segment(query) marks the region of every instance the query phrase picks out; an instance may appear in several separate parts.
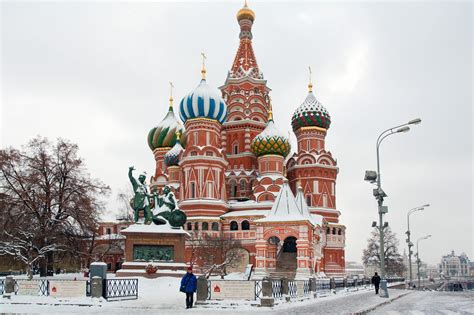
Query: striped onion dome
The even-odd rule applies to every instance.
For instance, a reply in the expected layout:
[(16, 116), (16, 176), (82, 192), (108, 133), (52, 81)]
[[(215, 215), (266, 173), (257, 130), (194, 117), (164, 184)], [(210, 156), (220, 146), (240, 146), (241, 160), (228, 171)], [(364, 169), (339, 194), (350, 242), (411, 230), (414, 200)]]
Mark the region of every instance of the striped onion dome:
[[(182, 135), (184, 132), (184, 128), (180, 122), (177, 119), (174, 113), (172, 103), (171, 103), (168, 111), (166, 115), (162, 121), (155, 127), (150, 130), (147, 137), (149, 147), (152, 151), (158, 148), (174, 147), (177, 139), (176, 136), (176, 132), (179, 131)], [(183, 145), (185, 139), (182, 139)], [(172, 102), (172, 99), (169, 100)]]
[(180, 107), (180, 117), (183, 122), (185, 122), (189, 119), (198, 118), (205, 118), (215, 120), (222, 124), (225, 120), (227, 115), (227, 108), (225, 103), (221, 96), (221, 93), (216, 89), (211, 87), (207, 84), (205, 79), (202, 79), (199, 85), (191, 92), (181, 100)]
[(293, 131), (295, 131), (302, 127), (318, 127), (326, 129), (330, 128), (331, 120), (330, 115), (326, 109), (316, 98), (313, 93), (310, 88), (310, 90), (305, 100), (295, 111), (292, 117), (292, 125)]
[(259, 134), (255, 137), (251, 144), (251, 149), (254, 154), (258, 156), (268, 155), (273, 154), (280, 155), (284, 157), (287, 156), (290, 151), (291, 147), (288, 138), (279, 132), (274, 123), (272, 116), (272, 112), (270, 110), (269, 115), (269, 119), (266, 128)]
[(178, 132), (176, 142), (172, 149), (167, 152), (164, 157), (164, 162), (166, 166), (177, 166), (179, 162), (179, 157), (180, 155), (184, 150), (180, 142), (179, 134)]

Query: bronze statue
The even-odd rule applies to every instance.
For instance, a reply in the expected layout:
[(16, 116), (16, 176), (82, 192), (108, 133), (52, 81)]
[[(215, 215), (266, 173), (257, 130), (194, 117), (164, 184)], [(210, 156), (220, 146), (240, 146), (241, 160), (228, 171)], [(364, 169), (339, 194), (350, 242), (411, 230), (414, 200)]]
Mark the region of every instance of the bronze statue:
[[(134, 196), (131, 201), (131, 205), (134, 212), (134, 222), (137, 223), (139, 218), (139, 212), (144, 210), (144, 223), (149, 224), (152, 222), (158, 225), (169, 224), (174, 228), (178, 228), (184, 225), (187, 218), (185, 213), (177, 208), (177, 202), (173, 192), (171, 190), (170, 186), (165, 186), (163, 189), (163, 194), (159, 196), (155, 193), (149, 194), (145, 181), (146, 177), (144, 174), (140, 175), (137, 181), (132, 175), (134, 168), (132, 165), (129, 169), (128, 175), (134, 191)], [(154, 201), (154, 208), (151, 207), (152, 201)]]

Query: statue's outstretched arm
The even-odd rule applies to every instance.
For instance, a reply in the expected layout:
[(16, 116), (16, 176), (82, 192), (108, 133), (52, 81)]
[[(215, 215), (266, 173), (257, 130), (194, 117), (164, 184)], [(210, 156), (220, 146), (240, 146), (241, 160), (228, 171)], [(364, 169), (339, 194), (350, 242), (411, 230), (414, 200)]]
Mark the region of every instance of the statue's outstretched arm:
[(128, 176), (135, 192), (136, 188), (137, 190), (138, 184), (135, 178), (134, 178), (132, 173), (134, 169), (133, 165), (132, 167), (129, 167)]

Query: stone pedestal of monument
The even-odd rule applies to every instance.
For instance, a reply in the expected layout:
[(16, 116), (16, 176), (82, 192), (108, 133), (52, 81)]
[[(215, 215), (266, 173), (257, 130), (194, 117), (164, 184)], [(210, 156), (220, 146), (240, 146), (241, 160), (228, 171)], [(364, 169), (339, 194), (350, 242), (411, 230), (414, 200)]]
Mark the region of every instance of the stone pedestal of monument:
[[(162, 276), (169, 276), (182, 277), (186, 272), (187, 266), (185, 263), (185, 239), (190, 235), (181, 228), (175, 229), (168, 225), (158, 225), (152, 224), (148, 225), (140, 224), (133, 224), (120, 232), (126, 237), (125, 246), (125, 261), (122, 265), (122, 269), (118, 270), (116, 274), (119, 277), (141, 276), (149, 278), (154, 278)], [(146, 267), (150, 264), (157, 269), (155, 273), (146, 273)]]

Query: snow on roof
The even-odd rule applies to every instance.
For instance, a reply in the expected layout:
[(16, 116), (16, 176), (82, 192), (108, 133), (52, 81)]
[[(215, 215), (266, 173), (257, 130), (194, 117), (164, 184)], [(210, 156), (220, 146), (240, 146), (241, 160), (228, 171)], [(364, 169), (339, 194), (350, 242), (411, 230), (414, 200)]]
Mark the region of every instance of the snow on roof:
[(199, 220), (216, 221), (220, 221), (220, 218), (216, 216), (189, 216), (188, 215), (187, 220)]
[(257, 202), (253, 200), (241, 201), (235, 201), (231, 200), (230, 202), (229, 200), (228, 206), (229, 210), (236, 209), (253, 209), (258, 208), (269, 209), (272, 207), (273, 203), (272, 201), (267, 201)]
[(291, 221), (308, 221), (313, 224), (312, 222), (312, 218), (308, 216), (304, 216), (297, 205), (296, 200), (288, 184), (288, 180), (285, 180), (281, 189), (278, 194), (271, 210), (267, 217), (256, 221), (257, 222), (274, 222)]
[(125, 236), (120, 234), (116, 234), (112, 233), (113, 234), (106, 234), (98, 236), (94, 239), (99, 240), (118, 240), (127, 238)]
[(269, 212), (268, 210), (243, 210), (239, 211), (232, 211), (225, 214), (221, 216), (222, 218), (233, 217), (252, 216), (267, 216)]
[(304, 196), (303, 191), (301, 186), (299, 187), (298, 188), (297, 195), (295, 200), (300, 212), (301, 213), (303, 217), (311, 218), (310, 212), (305, 199)]
[(150, 225), (142, 224), (134, 224), (132, 225), (131, 225), (127, 228), (123, 230), (122, 229), (122, 233), (159, 233), (180, 234), (189, 234), (181, 228), (176, 229), (171, 227), (169, 224), (158, 225), (154, 224), (148, 224)]

